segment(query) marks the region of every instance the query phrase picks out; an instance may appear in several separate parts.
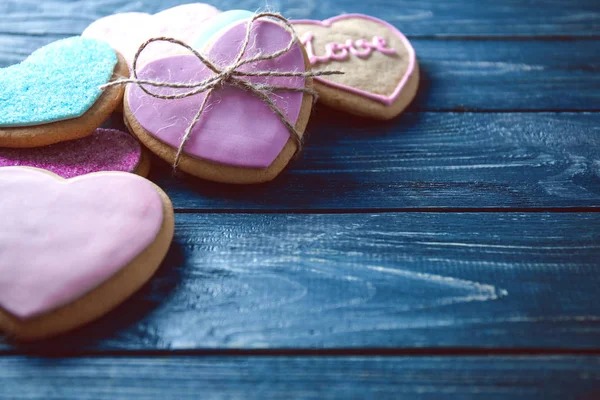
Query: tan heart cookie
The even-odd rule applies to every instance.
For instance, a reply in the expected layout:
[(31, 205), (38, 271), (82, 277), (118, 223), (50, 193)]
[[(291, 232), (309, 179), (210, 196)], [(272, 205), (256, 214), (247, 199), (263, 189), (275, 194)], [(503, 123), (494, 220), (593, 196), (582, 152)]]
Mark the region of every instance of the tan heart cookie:
[(419, 69), (414, 50), (406, 37), (393, 26), (386, 22), (373, 17), (359, 14), (347, 14), (323, 21), (303, 20), (291, 21), (306, 50), (314, 70), (342, 70), (344, 74), (315, 78), (315, 87), (320, 96), (319, 100), (331, 107), (354, 114), (379, 119), (390, 119), (401, 113), (415, 97), (419, 82)]

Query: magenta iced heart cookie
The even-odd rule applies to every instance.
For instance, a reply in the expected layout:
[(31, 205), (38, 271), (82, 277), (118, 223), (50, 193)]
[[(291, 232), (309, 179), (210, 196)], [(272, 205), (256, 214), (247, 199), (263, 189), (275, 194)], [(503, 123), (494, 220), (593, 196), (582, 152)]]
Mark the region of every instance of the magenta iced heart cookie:
[[(121, 13), (108, 16), (98, 19), (87, 27), (82, 34), (83, 37), (88, 37), (105, 40), (124, 57), (130, 66), (134, 56), (140, 45), (150, 38), (163, 36), (172, 37), (193, 44), (203, 23), (219, 13), (217, 9), (211, 5), (200, 3), (191, 3), (170, 8), (153, 15), (137, 12)], [(144, 57), (141, 61), (145, 62), (166, 56), (177, 54), (181, 49), (161, 43), (155, 43), (145, 52)]]
[(47, 146), (32, 148), (0, 148), (0, 167), (21, 166), (32, 167), (47, 170), (67, 179), (91, 173), (105, 171), (118, 171), (135, 173), (141, 176), (147, 176), (150, 165), (149, 158), (142, 149), (138, 141), (128, 133), (112, 129), (106, 129), (98, 128), (93, 134), (81, 139), (63, 142)]
[(64, 332), (98, 318), (118, 305), (145, 283), (161, 263), (170, 245), (173, 233), (173, 212), (171, 202), (162, 190), (143, 178), (133, 174), (118, 172), (102, 172), (65, 180), (47, 171), (21, 167), (0, 168), (0, 191), (3, 195), (0, 201), (0, 213), (2, 220), (0, 227), (0, 330), (19, 339), (36, 339)]
[(413, 99), (417, 91), (419, 80), (419, 69), (414, 50), (405, 36), (389, 23), (373, 17), (359, 14), (346, 14), (322, 21), (306, 20), (291, 21), (306, 49), (312, 68), (316, 70), (327, 69), (341, 70), (345, 74), (315, 78), (315, 85), (320, 101), (334, 108), (362, 116), (384, 119), (390, 119), (401, 113)]
[[(149, 149), (168, 162), (193, 175), (215, 181), (233, 183), (256, 183), (271, 180), (286, 166), (299, 147), (299, 140), (306, 126), (312, 105), (312, 96), (306, 92), (312, 85), (312, 79), (303, 74), (310, 72), (310, 65), (298, 38), (280, 21), (267, 18), (241, 21), (228, 26), (214, 35), (203, 51), (207, 60), (214, 65), (216, 72), (194, 54), (171, 56), (152, 61), (139, 69), (138, 78), (147, 81), (191, 86), (182, 88), (164, 87), (132, 83), (126, 89), (124, 113), (129, 128)], [(197, 89), (198, 82), (210, 82), (221, 82), (196, 94), (180, 98), (157, 98), (156, 95), (166, 97), (190, 92)], [(245, 61), (274, 54), (275, 57), (248, 62), (229, 72), (236, 81), (223, 79), (223, 73), (238, 61)], [(249, 26), (250, 33), (244, 54), (239, 58)], [(187, 140), (182, 140), (191, 126)], [(254, 89), (244, 86), (252, 84)]]

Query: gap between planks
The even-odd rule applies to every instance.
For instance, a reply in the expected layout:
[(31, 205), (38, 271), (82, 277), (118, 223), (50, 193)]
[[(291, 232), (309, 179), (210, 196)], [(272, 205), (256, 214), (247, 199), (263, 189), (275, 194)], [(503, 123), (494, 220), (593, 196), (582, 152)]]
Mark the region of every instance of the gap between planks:
[(25, 343), (21, 348), (17, 343), (11, 350), (0, 350), (0, 357), (15, 356), (68, 357), (149, 357), (153, 358), (168, 357), (205, 356), (236, 357), (240, 356), (261, 357), (353, 357), (361, 356), (375, 357), (424, 357), (487, 356), (508, 356), (531, 357), (564, 355), (577, 356), (600, 355), (600, 349), (538, 348), (474, 348), (460, 347), (446, 348), (442, 347), (414, 348), (329, 348), (322, 349), (310, 348), (249, 349), (197, 349), (145, 350), (136, 349), (124, 350), (85, 350), (67, 351), (63, 349), (56, 351), (47, 347), (43, 348)]
[(487, 208), (442, 208), (438, 207), (426, 208), (374, 208), (352, 209), (313, 209), (299, 210), (277, 209), (270, 210), (266, 209), (191, 209), (186, 208), (175, 209), (175, 213), (182, 214), (311, 214), (376, 214), (388, 213), (488, 213), (582, 213), (580, 212), (593, 213), (600, 212), (600, 207), (593, 206), (591, 207), (573, 207), (551, 208), (544, 207), (534, 208), (511, 208), (507, 207), (501, 208), (497, 207)]

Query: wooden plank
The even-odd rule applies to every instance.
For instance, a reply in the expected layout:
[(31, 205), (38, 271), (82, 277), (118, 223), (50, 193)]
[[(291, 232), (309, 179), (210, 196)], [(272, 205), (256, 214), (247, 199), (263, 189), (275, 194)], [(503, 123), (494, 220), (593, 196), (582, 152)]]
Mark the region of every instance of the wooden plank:
[(597, 61), (600, 50), (600, 40), (575, 40), (542, 41), (536, 40), (505, 40), (497, 41), (475, 40), (412, 40), (421, 68), (421, 85), (412, 110), (573, 110), (600, 110), (600, 66)]
[[(281, 0), (268, 3), (271, 8), (291, 18), (303, 18), (324, 19), (343, 13), (363, 13), (389, 20), (409, 35), (416, 36), (474, 35), (497, 36), (523, 36), (566, 35), (587, 36), (600, 34), (600, 7), (597, 2), (581, 0), (528, 1), (512, 0), (497, 1), (485, 0), (474, 2), (467, 0), (444, 2), (433, 0), (412, 1), (408, 0), (373, 0), (362, 2), (351, 0), (316, 1), (312, 0), (300, 4), (293, 0)], [(149, 0), (134, 2), (123, 0), (81, 0), (77, 1), (47, 0), (41, 3), (36, 0), (4, 0), (0, 6), (0, 33), (60, 34), (77, 35), (90, 23), (97, 18), (117, 12), (139, 11), (153, 13), (181, 3), (181, 0)], [(241, 9), (257, 10), (265, 7), (265, 0), (204, 0), (222, 9)]]
[[(455, 111), (478, 110), (482, 111), (533, 110), (600, 110), (600, 69), (597, 56), (600, 52), (600, 40), (557, 41), (517, 40), (490, 41), (486, 40), (432, 40), (418, 39), (413, 41), (421, 65), (422, 81), (418, 95), (410, 110), (417, 111)], [(0, 35), (0, 67), (10, 65), (20, 61), (36, 49), (60, 37), (56, 36), (26, 37), (19, 35)]]
[[(53, 340), (23, 347), (29, 351), (56, 352), (104, 351), (118, 349), (160, 350), (286, 348), (532, 348), (599, 349), (600, 321), (600, 213), (385, 213), (371, 214), (177, 214), (175, 241), (158, 275), (139, 293), (105, 318), (77, 332)], [(1, 350), (15, 349), (4, 343)]]
[(171, 167), (159, 160), (155, 160), (151, 178), (167, 191), (177, 209), (210, 210), (356, 210), (442, 208), (502, 208), (581, 207), (600, 206), (600, 114), (512, 113), (487, 114), (441, 113), (407, 114), (393, 122), (379, 123), (363, 120), (320, 108), (309, 125), (310, 134), (303, 157), (272, 183), (251, 188), (216, 184), (188, 177), (173, 179)]
[(475, 398), (496, 399), (593, 399), (600, 391), (600, 357), (552, 356), (526, 357), (241, 357), (203, 357), (173, 356), (162, 358), (129, 357), (46, 359), (19, 357), (0, 357), (0, 399), (111, 399), (244, 399), (365, 399), (369, 398), (452, 399)]

